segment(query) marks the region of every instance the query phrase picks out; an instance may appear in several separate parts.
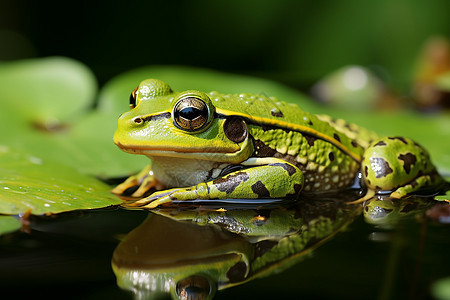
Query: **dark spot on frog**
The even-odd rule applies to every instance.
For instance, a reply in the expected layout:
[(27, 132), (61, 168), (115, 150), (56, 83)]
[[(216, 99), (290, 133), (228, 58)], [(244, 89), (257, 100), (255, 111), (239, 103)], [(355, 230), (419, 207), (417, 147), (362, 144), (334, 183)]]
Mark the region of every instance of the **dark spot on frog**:
[(329, 160), (332, 161), (334, 161), (335, 157), (333, 152), (330, 152), (328, 156), (329, 156)]
[(309, 146), (313, 146), (315, 141), (318, 138), (309, 135), (303, 134), (303, 135), (307, 142)]
[(262, 142), (263, 141), (258, 140), (254, 140), (254, 146), (258, 153), (257, 155), (260, 157), (272, 157), (278, 152), (274, 149), (273, 149)]
[(291, 176), (296, 173), (296, 169), (292, 165), (285, 163), (271, 163), (273, 164), (269, 164), (269, 166), (277, 166), (281, 167), (288, 172), (289, 176)]
[(371, 157), (373, 158), (370, 158), (371, 165), (377, 179), (378, 178), (379, 178), (387, 176), (389, 174), (393, 173), (393, 169), (392, 168), (391, 169), (389, 164), (385, 159), (376, 157)]
[(388, 139), (395, 140), (399, 140), (405, 144), (407, 144), (407, 141), (402, 137), (388, 137)]
[(302, 185), (300, 184), (294, 184), (294, 190), (296, 195), (299, 194), (302, 189)]
[(417, 160), (417, 159), (415, 155), (411, 153), (406, 153), (408, 154), (400, 154), (398, 157), (398, 159), (403, 160), (404, 164), (403, 163), (403, 167), (406, 173), (409, 174), (411, 170), (411, 166), (415, 164)]
[(248, 130), (247, 131), (247, 126), (244, 120), (238, 117), (230, 117), (225, 120), (223, 127), (224, 132), (227, 138), (232, 141), (236, 143), (240, 143), (246, 139)]
[(339, 142), (341, 142), (340, 138), (335, 132), (333, 135), (333, 138)]
[[(419, 184), (416, 178), (415, 180), (413, 180), (410, 184), (413, 188), (417, 186)], [(420, 177), (420, 175), (417, 176)]]
[(264, 240), (257, 243), (256, 242), (255, 253), (255, 257), (260, 257), (264, 255), (265, 253), (269, 251), (279, 243), (276, 241), (268, 240)]
[(377, 146), (386, 146), (387, 145), (384, 141), (381, 141), (377, 142), (374, 146), (374, 147)]
[(356, 148), (357, 146), (358, 148), (358, 143), (354, 140), (352, 140), (351, 143), (352, 146)]
[[(231, 173), (238, 171), (239, 171), (245, 168), (245, 167), (241, 165), (237, 165), (231, 164), (233, 165), (228, 165), (223, 168), (220, 173), (217, 177), (219, 178)], [(211, 178), (213, 173), (214, 169), (211, 169), (208, 174), (209, 178)]]
[(237, 172), (237, 173), (230, 175), (226, 177), (216, 178), (218, 179), (213, 180), (213, 183), (219, 191), (224, 192), (228, 194), (233, 192), (237, 186), (243, 182), (244, 182), (250, 178), (246, 172)]
[(284, 117), (283, 113), (278, 109), (277, 108), (273, 108), (271, 111), (271, 114), (272, 116), (281, 118)]
[(239, 262), (237, 263), (231, 267), (226, 274), (227, 278), (229, 279), (230, 283), (234, 283), (243, 281), (245, 278), (247, 271), (247, 265), (243, 262)]
[(308, 125), (313, 126), (313, 124), (311, 120), (309, 120)]
[(260, 181), (258, 181), (252, 185), (251, 188), (254, 193), (258, 195), (259, 198), (268, 198), (270, 197), (270, 193), (263, 183)]
[(259, 140), (254, 140), (254, 146), (256, 150), (255, 153), (257, 157), (273, 157), (281, 159), (286, 161), (298, 167), (300, 163), (296, 161), (296, 157), (288, 154), (283, 154), (279, 153), (274, 149), (268, 146), (263, 142)]
[(364, 171), (365, 177), (368, 177), (368, 166), (365, 166)]

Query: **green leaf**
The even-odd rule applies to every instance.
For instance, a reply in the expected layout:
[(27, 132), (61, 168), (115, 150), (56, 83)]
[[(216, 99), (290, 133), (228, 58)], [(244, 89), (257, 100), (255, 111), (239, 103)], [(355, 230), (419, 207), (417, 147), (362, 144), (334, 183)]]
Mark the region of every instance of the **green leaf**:
[(1, 235), (15, 231), (21, 228), (21, 222), (16, 218), (12, 216), (8, 216), (0, 215), (0, 235)]
[(0, 213), (16, 215), (31, 210), (31, 214), (48, 214), (81, 209), (94, 209), (120, 204), (122, 200), (111, 194), (109, 186), (90, 176), (84, 175), (71, 168), (5, 146), (0, 146)]
[(16, 115), (2, 114), (2, 120), (15, 123), (24, 121), (31, 122), (40, 122), (44, 125), (53, 122), (66, 122), (74, 120), (76, 116), (91, 106), (97, 89), (95, 77), (87, 67), (72, 59), (60, 57), (45, 58), (17, 61), (0, 64), (0, 81), (2, 85), (0, 92), (0, 98), (2, 102), (2, 112), (12, 110), (20, 112)]

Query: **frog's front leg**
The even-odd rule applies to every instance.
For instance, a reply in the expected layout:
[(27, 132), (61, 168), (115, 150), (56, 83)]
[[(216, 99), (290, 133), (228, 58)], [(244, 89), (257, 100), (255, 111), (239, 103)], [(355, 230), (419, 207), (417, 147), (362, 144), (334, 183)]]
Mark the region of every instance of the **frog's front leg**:
[(201, 199), (246, 199), (269, 198), (280, 198), (292, 195), (297, 195), (302, 189), (304, 182), (304, 178), (303, 174), (298, 168), (291, 164), (279, 159), (269, 158), (270, 159), (251, 158), (241, 164), (247, 168), (230, 173), (226, 175), (207, 182), (203, 182), (191, 187), (183, 188), (177, 188), (156, 192), (149, 196), (133, 203), (129, 206), (139, 206), (145, 208), (154, 208), (162, 204), (174, 201), (179, 201)]
[(150, 189), (155, 188), (159, 189), (160, 185), (154, 176), (151, 167), (151, 165), (147, 165), (144, 169), (137, 174), (129, 177), (125, 181), (114, 188), (112, 192), (119, 195), (123, 195), (125, 192), (127, 190), (134, 187), (138, 187), (136, 191), (133, 192), (132, 197), (141, 197), (149, 191)]

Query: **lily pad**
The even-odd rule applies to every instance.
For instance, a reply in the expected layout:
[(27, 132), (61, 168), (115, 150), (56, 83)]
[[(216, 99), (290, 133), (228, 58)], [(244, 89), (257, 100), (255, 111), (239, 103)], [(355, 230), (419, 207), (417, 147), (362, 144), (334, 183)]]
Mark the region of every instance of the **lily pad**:
[(34, 215), (49, 214), (82, 209), (95, 209), (120, 204), (122, 200), (111, 194), (109, 186), (90, 176), (84, 175), (71, 168), (5, 146), (0, 146), (0, 213), (16, 215), (29, 211)]
[(2, 215), (0, 217), (0, 235), (2, 235), (8, 233), (13, 232), (21, 228), (21, 222), (16, 218), (12, 216), (8, 216)]
[(96, 79), (90, 70), (82, 64), (72, 59), (60, 57), (45, 58), (17, 61), (0, 64), (0, 81), (2, 85), (0, 92), (0, 99), (2, 99), (2, 111), (17, 111), (15, 115), (2, 114), (2, 120), (15, 123), (26, 121), (30, 123), (39, 123), (43, 126), (58, 122), (63, 123), (72, 121), (81, 113), (92, 105), (97, 89)]

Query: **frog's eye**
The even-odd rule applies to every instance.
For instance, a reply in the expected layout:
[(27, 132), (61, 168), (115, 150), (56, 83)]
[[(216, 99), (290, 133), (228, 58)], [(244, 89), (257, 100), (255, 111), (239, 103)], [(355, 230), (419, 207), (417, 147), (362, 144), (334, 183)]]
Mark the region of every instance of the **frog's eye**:
[(192, 96), (187, 96), (180, 99), (176, 104), (173, 109), (173, 118), (175, 126), (183, 130), (188, 131), (197, 131), (203, 128), (208, 124), (209, 116), (209, 109), (206, 103), (202, 99)]
[(131, 92), (129, 105), (130, 109), (132, 109), (136, 107), (137, 92), (139, 87), (137, 87)]

